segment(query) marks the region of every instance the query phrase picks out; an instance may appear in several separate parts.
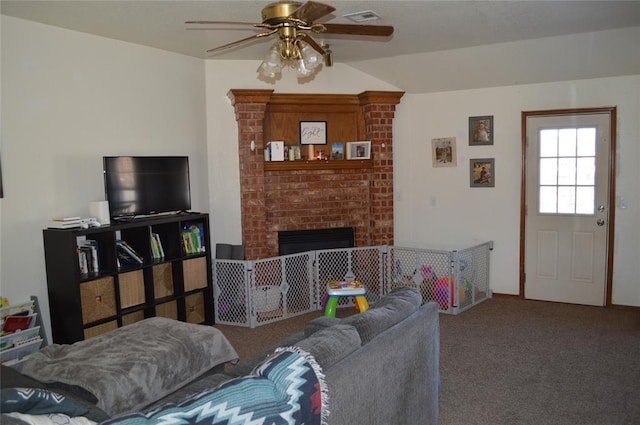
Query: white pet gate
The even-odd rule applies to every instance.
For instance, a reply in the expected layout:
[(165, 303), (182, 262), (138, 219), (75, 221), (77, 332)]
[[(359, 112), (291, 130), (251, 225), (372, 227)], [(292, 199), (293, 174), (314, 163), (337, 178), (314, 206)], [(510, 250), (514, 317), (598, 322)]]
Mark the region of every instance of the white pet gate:
[[(333, 280), (358, 280), (366, 287), (368, 304), (374, 304), (383, 295), (400, 286), (416, 287), (422, 295), (423, 303), (434, 301), (438, 303), (442, 313), (457, 314), (490, 297), (489, 278), (490, 251), (493, 245), (491, 241), (468, 248), (450, 251), (382, 246), (320, 250), (250, 261), (215, 259), (213, 265), (215, 312), (215, 323), (252, 327), (319, 310), (326, 292), (326, 284)], [(352, 306), (354, 301), (347, 297), (341, 297), (339, 306)]]

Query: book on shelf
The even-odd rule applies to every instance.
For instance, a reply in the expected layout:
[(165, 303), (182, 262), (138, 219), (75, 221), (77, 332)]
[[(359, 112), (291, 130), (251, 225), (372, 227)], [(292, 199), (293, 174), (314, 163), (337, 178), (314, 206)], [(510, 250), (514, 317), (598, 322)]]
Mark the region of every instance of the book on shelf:
[(24, 330), (17, 331), (12, 333), (2, 335), (0, 338), (0, 351), (4, 351), (7, 350), (24, 345), (33, 341), (42, 340), (39, 334), (40, 330), (40, 326), (32, 326), (31, 328)]
[(11, 334), (18, 331), (22, 331), (26, 330), (30, 328), (35, 324), (35, 320), (37, 313), (32, 313), (25, 315), (11, 315), (4, 318), (4, 322), (2, 326), (2, 335)]
[(35, 312), (35, 306), (33, 301), (28, 301), (13, 305), (7, 305), (0, 308), (0, 324), (3, 323), (4, 319), (9, 316), (23, 316), (28, 315)]
[(32, 300), (13, 305), (4, 304), (0, 309), (0, 363), (9, 366), (21, 362), (25, 356), (38, 350), (46, 339), (41, 332), (41, 328), (38, 323), (36, 303), (32, 298)]
[(191, 254), (202, 253), (206, 251), (204, 240), (205, 235), (204, 231), (204, 227), (202, 223), (193, 223), (185, 226), (182, 231), (182, 237), (184, 250), (186, 254)]
[[(82, 273), (97, 273), (100, 271), (99, 248), (99, 244), (96, 240), (86, 239), (79, 242), (78, 246), (79, 264)], [(86, 262), (86, 271), (83, 271), (84, 266), (84, 262)]]
[(50, 220), (48, 224), (48, 228), (61, 229), (77, 228), (81, 226), (81, 217), (69, 217), (67, 218), (54, 218)]
[(136, 267), (142, 265), (144, 261), (140, 255), (127, 244), (123, 241), (119, 240), (116, 241), (117, 261), (118, 267)]
[(159, 234), (155, 233), (151, 233), (151, 241), (152, 255), (154, 259), (163, 259), (165, 256), (161, 240)]
[(143, 256), (138, 253), (132, 246), (125, 241), (123, 240), (119, 240), (115, 243), (119, 244), (127, 251), (138, 261), (143, 264), (144, 260)]
[(82, 218), (78, 216), (74, 216), (72, 217), (55, 217), (51, 219), (52, 221), (61, 222), (71, 222), (78, 221), (78, 223), (81, 219)]
[(79, 269), (81, 274), (88, 274), (89, 272), (89, 268), (87, 259), (86, 252), (82, 250), (78, 247), (77, 250), (78, 261)]

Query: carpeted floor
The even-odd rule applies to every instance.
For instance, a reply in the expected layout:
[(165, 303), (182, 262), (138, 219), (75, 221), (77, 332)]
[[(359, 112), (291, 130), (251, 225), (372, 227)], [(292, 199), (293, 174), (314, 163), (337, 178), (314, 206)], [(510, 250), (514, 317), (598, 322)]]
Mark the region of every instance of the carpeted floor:
[(440, 425), (498, 424), (588, 424), (593, 425), (640, 424), (640, 312), (636, 312), (546, 302), (493, 298), (457, 316), (441, 315), (441, 374)]
[[(514, 299), (492, 298), (457, 316), (440, 314), (441, 342), (441, 370), (440, 425), (548, 425), (588, 424), (596, 425), (640, 424), (640, 312)], [(242, 359), (247, 359), (290, 333), (302, 330), (306, 321), (323, 313), (317, 312), (253, 329), (217, 325), (236, 348)], [(338, 309), (338, 317), (355, 313), (354, 309)]]

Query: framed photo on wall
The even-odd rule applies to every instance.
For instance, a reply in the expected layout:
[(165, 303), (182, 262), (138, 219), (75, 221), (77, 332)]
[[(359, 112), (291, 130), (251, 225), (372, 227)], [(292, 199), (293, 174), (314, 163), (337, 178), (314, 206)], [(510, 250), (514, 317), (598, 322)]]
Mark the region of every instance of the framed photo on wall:
[(327, 144), (327, 125), (326, 121), (302, 121), (299, 123), (300, 131), (300, 144), (305, 145), (323, 145)]
[(447, 138), (438, 138), (432, 139), (432, 161), (433, 167), (453, 167), (457, 166), (456, 141), (456, 137), (449, 137)]
[(470, 159), (470, 187), (495, 187), (495, 158), (480, 158), (478, 159)]
[(351, 160), (362, 159), (371, 159), (371, 141), (359, 141), (357, 142), (348, 142), (346, 151), (347, 159)]
[(475, 117), (469, 117), (469, 146), (480, 145), (493, 145), (494, 136), (493, 125), (493, 116), (479, 116)]

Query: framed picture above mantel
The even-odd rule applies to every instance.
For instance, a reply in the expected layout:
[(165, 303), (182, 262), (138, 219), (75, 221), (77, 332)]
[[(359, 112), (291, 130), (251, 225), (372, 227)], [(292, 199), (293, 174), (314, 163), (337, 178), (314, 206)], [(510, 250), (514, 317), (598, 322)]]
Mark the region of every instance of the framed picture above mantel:
[(327, 121), (300, 121), (299, 125), (300, 131), (300, 144), (305, 145), (323, 145), (327, 144)]

